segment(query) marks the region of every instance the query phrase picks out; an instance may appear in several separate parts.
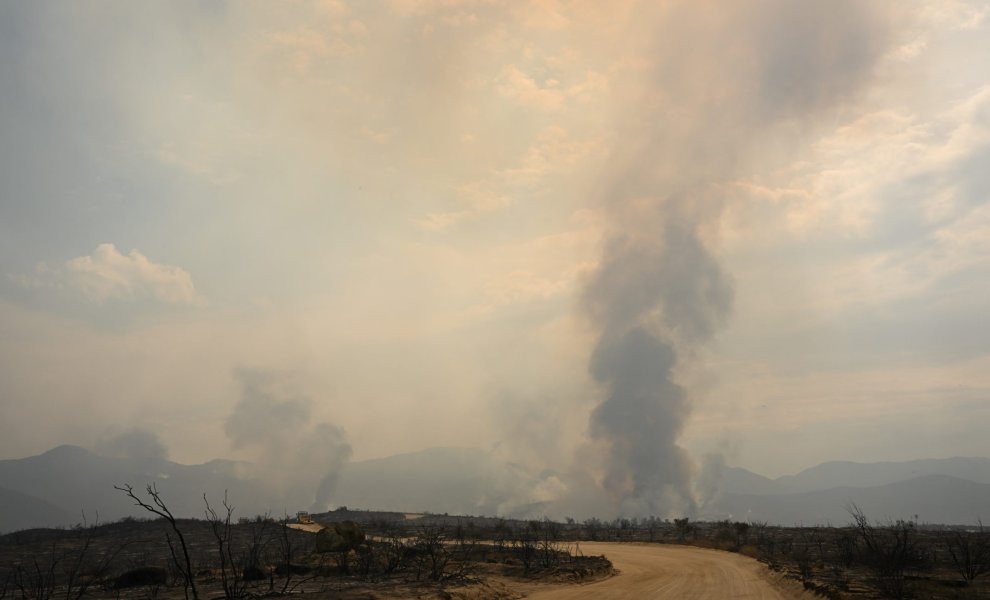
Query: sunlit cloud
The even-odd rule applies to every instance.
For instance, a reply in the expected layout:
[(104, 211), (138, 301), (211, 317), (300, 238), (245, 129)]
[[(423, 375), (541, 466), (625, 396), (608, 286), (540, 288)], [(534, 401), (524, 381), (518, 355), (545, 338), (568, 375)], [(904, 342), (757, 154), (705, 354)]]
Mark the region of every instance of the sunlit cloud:
[(187, 305), (203, 304), (205, 300), (197, 293), (190, 274), (182, 268), (153, 262), (137, 250), (132, 250), (127, 254), (120, 253), (113, 243), (105, 243), (97, 246), (92, 254), (72, 258), (59, 267), (51, 268), (44, 264), (39, 264), (34, 274), (21, 276), (19, 280), (25, 287), (34, 288), (68, 289), (77, 292), (88, 301), (101, 305), (111, 301), (129, 301), (150, 299), (164, 304)]

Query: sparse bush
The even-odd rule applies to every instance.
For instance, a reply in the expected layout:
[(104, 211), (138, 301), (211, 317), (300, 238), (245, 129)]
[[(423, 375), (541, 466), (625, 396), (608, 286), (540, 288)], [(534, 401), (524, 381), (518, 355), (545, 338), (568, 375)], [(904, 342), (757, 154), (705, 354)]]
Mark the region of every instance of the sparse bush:
[(743, 522), (737, 522), (733, 524), (736, 536), (735, 544), (737, 550), (746, 544), (748, 540), (748, 535), (750, 528), (750, 524)]
[(862, 563), (874, 572), (878, 589), (887, 598), (907, 598), (910, 593), (910, 586), (905, 576), (906, 571), (923, 569), (927, 563), (927, 555), (920, 546), (915, 535), (915, 525), (912, 521), (899, 520), (883, 525), (872, 525), (863, 512), (853, 504), (850, 509), (861, 544)]
[(445, 537), (441, 528), (435, 527), (421, 527), (413, 541), (414, 555), (417, 559), (417, 579), (424, 571), (432, 581), (441, 581), (447, 577), (446, 569), (451, 559), (450, 553), (445, 543)]
[[(165, 504), (155, 484), (147, 485), (146, 492), (150, 498), (151, 504), (139, 498), (135, 493), (132, 486), (127, 483), (122, 486), (113, 486), (123, 492), (134, 501), (136, 505), (166, 520), (169, 524), (178, 541), (179, 547), (178, 550), (170, 535), (166, 532), (166, 539), (174, 565), (181, 574), (183, 578), (185, 589), (190, 590), (193, 600), (198, 600), (199, 597), (187, 543), (181, 530), (178, 526), (177, 520)], [(179, 549), (182, 554), (180, 561)]]
[(674, 527), (679, 543), (685, 543), (688, 533), (696, 533), (696, 527), (690, 523), (688, 517), (682, 518), (674, 518)]
[(990, 532), (985, 531), (981, 520), (978, 530), (973, 532), (959, 531), (952, 532), (946, 541), (946, 547), (950, 555), (953, 566), (967, 584), (971, 584), (976, 579), (990, 572)]

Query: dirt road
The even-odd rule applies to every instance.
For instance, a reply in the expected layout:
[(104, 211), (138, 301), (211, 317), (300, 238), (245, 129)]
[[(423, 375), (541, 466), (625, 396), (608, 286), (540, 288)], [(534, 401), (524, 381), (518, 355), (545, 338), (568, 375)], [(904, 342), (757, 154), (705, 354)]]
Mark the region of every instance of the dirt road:
[(546, 589), (534, 588), (527, 596), (531, 600), (612, 599), (626, 598), (649, 599), (733, 599), (786, 600), (813, 597), (796, 586), (774, 581), (765, 566), (752, 559), (735, 554), (685, 546), (581, 542), (580, 549), (585, 554), (605, 554), (620, 574), (594, 583)]

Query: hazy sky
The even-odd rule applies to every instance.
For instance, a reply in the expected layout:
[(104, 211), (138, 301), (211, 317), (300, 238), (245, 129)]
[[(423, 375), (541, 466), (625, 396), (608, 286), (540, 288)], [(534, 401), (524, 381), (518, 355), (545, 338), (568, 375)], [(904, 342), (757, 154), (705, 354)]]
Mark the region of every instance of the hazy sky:
[[(436, 446), (477, 446), (534, 466), (568, 468), (593, 448), (588, 421), (612, 381), (588, 365), (619, 316), (653, 324), (678, 350), (671, 374), (686, 397), (671, 433), (695, 461), (716, 450), (732, 463), (774, 476), (832, 459), (875, 460), (990, 454), (990, 17), (990, 2), (961, 0), (672, 2), (436, 0), (277, 2), (0, 1), (0, 457), (26, 456), (65, 442), (94, 447), (111, 432), (136, 427), (157, 432), (174, 461), (197, 462), (220, 456), (256, 458), (251, 424), (233, 417), (236, 407), (313, 430), (358, 460)], [(699, 262), (683, 257), (671, 232), (686, 234)], [(640, 288), (657, 299), (637, 306)], [(686, 272), (655, 271), (661, 262)]]

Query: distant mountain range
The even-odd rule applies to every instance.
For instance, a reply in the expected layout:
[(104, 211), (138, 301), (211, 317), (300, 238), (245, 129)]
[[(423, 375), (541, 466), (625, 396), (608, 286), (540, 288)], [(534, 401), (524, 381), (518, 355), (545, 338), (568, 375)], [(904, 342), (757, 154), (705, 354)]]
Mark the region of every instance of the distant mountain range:
[(150, 516), (113, 486), (130, 484), (142, 494), (147, 485), (155, 483), (172, 512), (181, 516), (203, 516), (203, 493), (219, 504), (226, 489), (239, 509), (237, 514), (250, 516), (276, 505), (277, 499), (256, 482), (237, 476), (238, 462), (218, 460), (200, 465), (183, 465), (165, 460), (137, 461), (101, 456), (81, 447), (64, 445), (36, 456), (0, 461), (0, 485), (5, 489), (0, 494), (0, 531), (52, 525), (69, 525), (82, 522), (84, 514), (87, 522), (115, 520), (127, 516)]
[(873, 520), (883, 521), (900, 519), (917, 520), (922, 523), (973, 524), (979, 519), (990, 514), (990, 484), (983, 484), (945, 475), (926, 475), (904, 481), (869, 487), (855, 487), (843, 486), (807, 492), (766, 494), (725, 494), (707, 509), (710, 518), (731, 518), (735, 520), (760, 521), (784, 525), (817, 524), (845, 525), (851, 521), (850, 510), (854, 504)]
[(827, 462), (804, 470), (794, 475), (786, 475), (773, 480), (739, 467), (728, 467), (723, 474), (721, 488), (728, 493), (772, 494), (809, 492), (838, 487), (870, 487), (900, 482), (929, 475), (946, 475), (979, 483), (990, 484), (990, 458), (972, 457), (955, 457), (942, 459), (927, 459), (899, 462), (860, 463), (845, 461)]
[(982, 518), (990, 519), (990, 459), (977, 457), (955, 457), (896, 462), (860, 463), (841, 461), (827, 462), (792, 475), (770, 479), (741, 468), (731, 467), (723, 471), (717, 496), (704, 508), (708, 517), (766, 521), (783, 525), (806, 524), (847, 524), (850, 520), (849, 507), (854, 503), (874, 519), (912, 519), (916, 516), (920, 522), (971, 524)]
[[(236, 509), (235, 518), (267, 513), (278, 516), (309, 508), (313, 501), (312, 490), (279, 491), (255, 474), (250, 464), (218, 459), (201, 465), (184, 465), (165, 460), (131, 460), (102, 456), (84, 448), (65, 445), (36, 456), (0, 461), (0, 532), (34, 527), (71, 525), (81, 522), (84, 514), (89, 522), (115, 520), (126, 516), (145, 517), (149, 515), (113, 486), (130, 483), (143, 498), (146, 485), (155, 484), (175, 516), (202, 517), (204, 513), (204, 492), (216, 506), (226, 493)], [(354, 508), (397, 511), (485, 515), (512, 513), (505, 502), (526, 492), (533, 480), (522, 469), (493, 460), (488, 453), (475, 449), (436, 448), (379, 459), (348, 463), (342, 470), (332, 498), (334, 505)], [(314, 488), (324, 474), (313, 473)]]
[[(250, 464), (218, 459), (201, 465), (183, 465), (165, 460), (130, 460), (102, 456), (77, 446), (60, 446), (35, 457), (0, 461), (0, 532), (39, 526), (73, 525), (82, 519), (108, 521), (127, 516), (148, 516), (113, 485), (130, 483), (139, 491), (154, 482), (176, 516), (203, 516), (203, 493), (218, 502), (226, 491), (236, 508), (235, 516), (251, 516), (269, 511), (275, 516), (307, 508), (313, 498), (280, 492), (256, 476)], [(990, 458), (949, 458), (883, 463), (828, 462), (790, 476), (771, 479), (734, 466), (723, 470), (717, 494), (703, 506), (700, 518), (768, 521), (779, 524), (846, 524), (851, 520), (847, 509), (853, 502), (873, 519), (918, 518), (920, 522), (970, 524), (982, 517), (990, 521)], [(414, 512), (514, 516), (540, 515), (546, 506), (538, 502), (527, 502), (541, 478), (517, 465), (502, 463), (485, 451), (474, 449), (436, 448), (378, 459), (347, 463), (340, 474), (332, 502), (352, 508)]]

